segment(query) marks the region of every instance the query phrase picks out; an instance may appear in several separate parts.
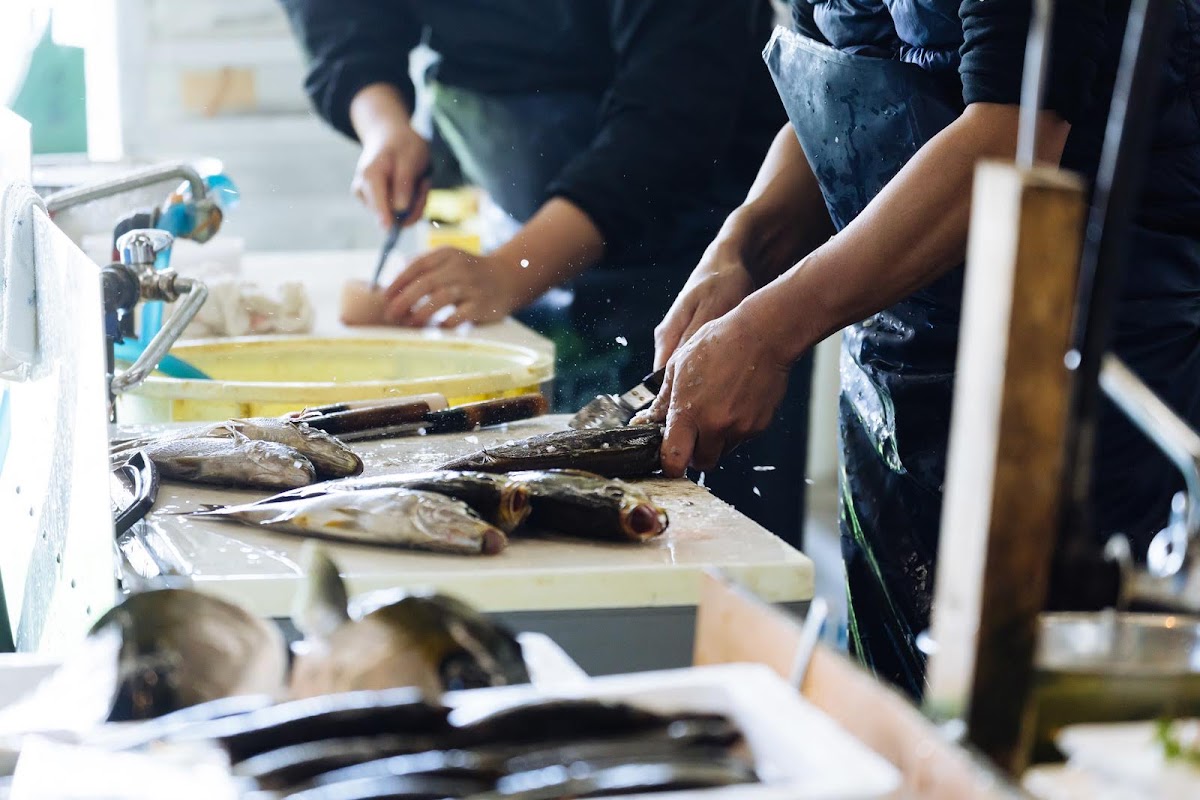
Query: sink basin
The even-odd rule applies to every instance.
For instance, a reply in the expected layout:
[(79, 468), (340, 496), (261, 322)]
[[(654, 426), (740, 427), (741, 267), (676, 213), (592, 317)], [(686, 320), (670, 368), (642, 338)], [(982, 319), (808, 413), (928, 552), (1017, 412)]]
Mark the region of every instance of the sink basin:
[(170, 352), (206, 373), (212, 380), (170, 378), (157, 373), (118, 400), (118, 420), (123, 423), (220, 420), (233, 417), (272, 416), (312, 406), (348, 400), (385, 399), (432, 392), (444, 394), (451, 405), (539, 391), (554, 376), (551, 356), (520, 345), (431, 334), (394, 332), (384, 336), (332, 337), (293, 336), (229, 338), (180, 342)]

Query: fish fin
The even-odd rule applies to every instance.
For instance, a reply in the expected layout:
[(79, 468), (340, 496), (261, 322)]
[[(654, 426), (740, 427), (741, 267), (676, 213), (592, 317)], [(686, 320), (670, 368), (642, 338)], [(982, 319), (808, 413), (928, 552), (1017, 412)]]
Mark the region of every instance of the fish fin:
[(302, 548), (301, 557), (306, 577), (301, 589), (294, 602), (292, 616), (297, 629), (308, 639), (324, 639), (349, 620), (347, 590), (336, 565), (329, 557), (324, 548), (312, 540), (307, 540)]
[(219, 504), (198, 504), (196, 509), (164, 512), (168, 515), (186, 515), (190, 516), (194, 515), (198, 516), (218, 514), (226, 511), (232, 507)]

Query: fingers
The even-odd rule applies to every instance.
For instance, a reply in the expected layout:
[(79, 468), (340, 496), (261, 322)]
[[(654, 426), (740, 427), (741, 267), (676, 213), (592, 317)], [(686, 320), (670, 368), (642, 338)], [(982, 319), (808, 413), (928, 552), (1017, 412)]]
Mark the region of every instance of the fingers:
[(398, 159), (391, 181), (391, 195), (394, 212), (407, 212), (408, 216), (404, 223), (405, 228), (421, 220), (432, 182), (426, 177), (415, 177), (408, 163)]
[(418, 184), (417, 191), (413, 200), (410, 213), (404, 225), (406, 227), (413, 225), (420, 221), (423, 217), (425, 209), (432, 186), (432, 181), (427, 178), (422, 180)]
[(435, 289), (424, 295), (415, 303), (401, 320), (399, 324), (415, 327), (423, 327), (428, 324), (435, 313), (448, 306), (456, 306), (462, 298), (455, 288), (442, 286)]
[(375, 160), (365, 165), (356, 177), (354, 187), (355, 193), (359, 198), (377, 218), (381, 227), (388, 228), (392, 223), (393, 216), (389, 186), (389, 170), (383, 161)]
[(674, 413), (669, 416), (664, 435), (661, 456), (663, 472), (669, 477), (682, 477), (692, 458), (698, 434), (697, 428), (689, 413)]
[(680, 335), (693, 318), (694, 305), (689, 298), (681, 296), (671, 308), (665, 317), (654, 330), (655, 351), (654, 366), (656, 370), (664, 366), (684, 339)]

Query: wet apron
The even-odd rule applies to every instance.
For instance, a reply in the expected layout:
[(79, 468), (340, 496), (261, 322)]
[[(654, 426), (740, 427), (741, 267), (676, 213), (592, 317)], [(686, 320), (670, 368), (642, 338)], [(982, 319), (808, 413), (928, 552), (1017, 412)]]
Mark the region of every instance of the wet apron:
[[(840, 527), (849, 599), (849, 647), (875, 674), (918, 696), (924, 684), (924, 659), (915, 645), (915, 636), (927, 626), (934, 587), (934, 572), (962, 288), (961, 266), (925, 289), (849, 329), (843, 334), (839, 435), (842, 454)], [(817, 178), (834, 225), (839, 231), (855, 218), (925, 143), (958, 117), (963, 109), (958, 93), (921, 68), (898, 61), (851, 55), (780, 27), (763, 52), (798, 139)]]

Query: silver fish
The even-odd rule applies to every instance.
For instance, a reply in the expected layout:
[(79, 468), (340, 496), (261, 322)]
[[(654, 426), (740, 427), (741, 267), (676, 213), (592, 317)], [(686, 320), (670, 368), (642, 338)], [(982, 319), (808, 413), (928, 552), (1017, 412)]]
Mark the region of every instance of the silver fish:
[(392, 488), (383, 488), (352, 492), (337, 492), (294, 500), (223, 507), (197, 512), (191, 515), (237, 521), (269, 530), (346, 542), (460, 554), (496, 554), (505, 548), (507, 539), (502, 531), (483, 520), (465, 503), (432, 492)]
[(165, 478), (238, 487), (276, 489), (295, 488), (313, 483), (316, 479), (316, 470), (307, 458), (292, 448), (274, 442), (254, 441), (240, 436), (232, 439), (203, 438), (174, 439), (146, 445), (143, 449)]
[(209, 438), (230, 439), (240, 436), (256, 441), (273, 442), (291, 447), (307, 458), (322, 477), (339, 478), (361, 474), (364, 465), (360, 457), (342, 442), (329, 434), (300, 421), (267, 417), (232, 419), (222, 422), (154, 436), (117, 440), (109, 449), (116, 454), (140, 447), (185, 439)]
[(485, 519), (507, 533), (511, 533), (527, 519), (530, 513), (529, 492), (525, 486), (508, 475), (465, 471), (430, 471), (414, 473), (387, 474), (355, 477), (323, 482), (280, 493), (259, 502), (275, 503), (343, 491), (358, 491), (385, 488), (401, 488), (434, 492), (465, 502)]

